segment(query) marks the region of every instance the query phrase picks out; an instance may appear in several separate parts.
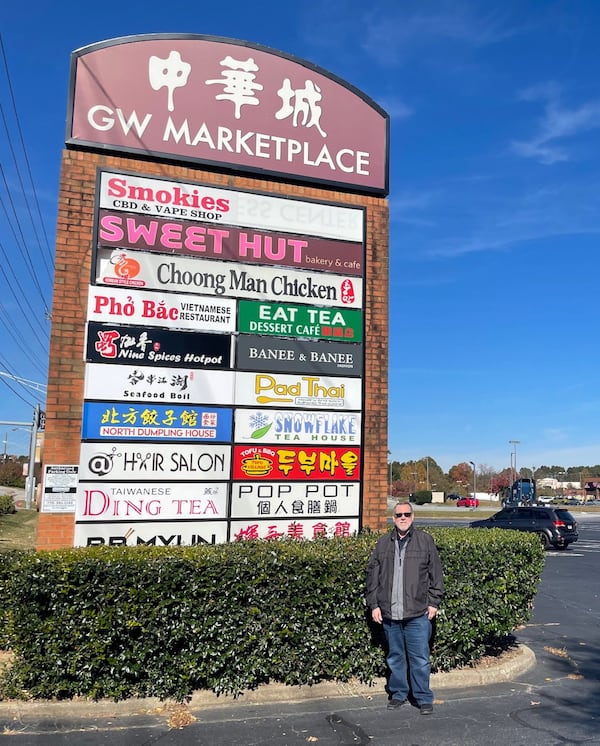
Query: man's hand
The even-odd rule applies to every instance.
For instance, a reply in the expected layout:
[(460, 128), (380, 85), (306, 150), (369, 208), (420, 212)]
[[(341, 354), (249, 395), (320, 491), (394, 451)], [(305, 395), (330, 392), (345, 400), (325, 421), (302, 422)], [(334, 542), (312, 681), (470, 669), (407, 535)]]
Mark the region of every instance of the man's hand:
[(437, 608), (429, 605), (428, 610), (428, 618), (430, 621), (436, 616), (437, 612)]
[(372, 617), (373, 621), (379, 624), (383, 623), (382, 622), (382, 615), (381, 610), (378, 606), (372, 610)]

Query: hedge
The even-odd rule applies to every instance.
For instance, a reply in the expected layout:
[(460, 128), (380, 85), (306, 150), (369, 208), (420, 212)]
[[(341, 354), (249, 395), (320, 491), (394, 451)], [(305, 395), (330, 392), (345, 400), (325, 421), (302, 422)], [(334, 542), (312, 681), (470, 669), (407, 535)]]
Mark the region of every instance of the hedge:
[[(386, 672), (379, 627), (371, 625), (364, 601), (365, 564), (379, 534), (367, 533), (356, 537), (311, 541), (252, 541), (214, 546), (178, 547), (102, 547), (44, 552), (15, 552), (4, 556), (0, 576), (0, 623), (6, 624), (5, 641), (16, 657), (0, 686), (3, 696), (43, 698), (82, 696), (117, 700), (138, 695), (183, 700), (199, 689), (236, 695), (270, 681), (303, 686), (326, 680), (371, 682)], [(436, 540), (443, 562), (447, 593), (438, 617), (432, 662), (434, 672), (471, 664), (494, 646), (501, 645), (517, 625), (527, 622), (543, 566), (543, 551), (536, 537), (509, 531), (476, 531), (464, 528), (427, 528)]]

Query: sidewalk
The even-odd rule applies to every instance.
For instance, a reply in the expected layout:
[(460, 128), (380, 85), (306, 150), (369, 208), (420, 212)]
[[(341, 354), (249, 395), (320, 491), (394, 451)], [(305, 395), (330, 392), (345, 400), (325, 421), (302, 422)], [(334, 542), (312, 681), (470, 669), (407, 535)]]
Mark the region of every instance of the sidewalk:
[[(378, 679), (370, 686), (355, 682), (344, 683), (326, 682), (304, 687), (294, 687), (281, 684), (268, 684), (243, 694), (237, 699), (229, 695), (218, 696), (212, 692), (202, 691), (194, 693), (186, 707), (191, 711), (247, 705), (272, 704), (278, 702), (292, 703), (353, 697), (370, 699), (376, 696), (384, 696), (385, 679)], [(93, 701), (86, 699), (76, 699), (61, 701), (36, 700), (28, 701), (0, 701), (0, 718), (6, 720), (12, 719), (22, 721), (29, 718), (76, 719), (137, 716), (163, 713), (176, 703), (155, 698), (142, 698), (115, 702), (108, 700)], [(477, 666), (449, 672), (432, 674), (431, 685), (434, 692), (483, 686), (501, 682), (512, 681), (535, 665), (536, 659), (532, 650), (524, 645), (519, 645), (498, 658), (483, 659)]]

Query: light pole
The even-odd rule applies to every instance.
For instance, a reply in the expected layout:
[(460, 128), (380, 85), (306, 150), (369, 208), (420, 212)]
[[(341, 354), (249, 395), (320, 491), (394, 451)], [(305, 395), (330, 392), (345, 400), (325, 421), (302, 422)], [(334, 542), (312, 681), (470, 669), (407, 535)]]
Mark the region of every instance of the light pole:
[[(508, 440), (509, 444), (513, 445), (513, 451), (511, 454), (511, 483), (510, 487), (512, 492), (512, 485), (517, 477), (517, 446), (521, 442), (517, 440)], [(513, 468), (515, 469), (513, 473)], [(513, 466), (514, 461), (514, 468)]]
[(476, 506), (477, 484), (476, 469), (476, 465), (474, 461), (472, 461), (468, 462), (472, 465), (473, 469), (473, 508), (477, 507)]

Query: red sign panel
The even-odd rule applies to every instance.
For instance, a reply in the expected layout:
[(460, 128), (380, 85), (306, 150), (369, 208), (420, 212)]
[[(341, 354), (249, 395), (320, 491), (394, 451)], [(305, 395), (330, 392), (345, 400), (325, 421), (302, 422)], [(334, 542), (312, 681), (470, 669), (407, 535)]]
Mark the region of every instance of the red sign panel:
[(360, 480), (360, 448), (332, 448), (301, 446), (234, 446), (234, 455), (233, 478), (237, 480), (267, 480), (272, 481), (280, 479), (293, 480), (333, 480), (337, 481), (348, 480)]
[(287, 233), (274, 233), (200, 222), (106, 210), (99, 210), (98, 225), (98, 247), (136, 249), (166, 253), (271, 265), (280, 265), (362, 276), (362, 257), (363, 249), (361, 243), (335, 240), (324, 238), (294, 235)]
[(71, 76), (72, 86), (66, 141), (70, 144), (190, 161), (337, 185), (362, 191), (385, 195), (388, 190), (388, 146), (389, 116), (363, 93), (324, 70), (265, 47), (214, 37), (182, 35), (154, 35), (118, 38), (89, 46), (73, 52)]

